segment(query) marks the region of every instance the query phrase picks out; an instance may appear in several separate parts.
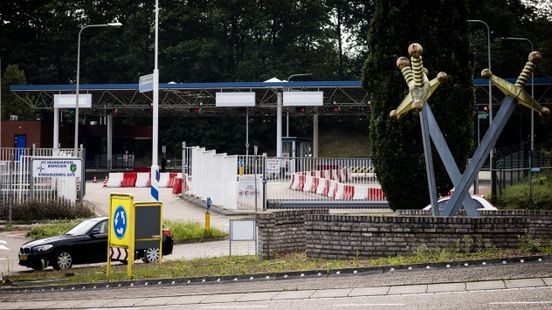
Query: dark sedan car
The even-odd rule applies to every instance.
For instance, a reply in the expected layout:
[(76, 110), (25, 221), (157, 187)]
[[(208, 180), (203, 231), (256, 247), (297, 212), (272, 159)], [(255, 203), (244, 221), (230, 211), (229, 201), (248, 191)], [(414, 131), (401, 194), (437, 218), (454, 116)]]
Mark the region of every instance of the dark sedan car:
[[(107, 249), (108, 217), (100, 217), (86, 220), (80, 223), (63, 235), (36, 240), (28, 242), (22, 245), (19, 252), (19, 265), (29, 267), (39, 271), (49, 265), (58, 270), (71, 268), (72, 265), (79, 264), (105, 262), (107, 259)], [(149, 248), (136, 251), (135, 258), (140, 259), (147, 263), (159, 260), (159, 248)], [(173, 245), (173, 240), (170, 234), (170, 230), (163, 226), (163, 255), (168, 255), (172, 253)]]

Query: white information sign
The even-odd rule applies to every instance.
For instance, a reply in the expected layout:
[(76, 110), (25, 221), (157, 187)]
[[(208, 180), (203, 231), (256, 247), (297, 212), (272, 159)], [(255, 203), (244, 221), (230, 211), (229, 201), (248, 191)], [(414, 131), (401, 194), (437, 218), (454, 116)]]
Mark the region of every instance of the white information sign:
[(250, 241), (255, 240), (255, 220), (230, 220), (230, 241)]
[(319, 91), (294, 91), (292, 92), (283, 92), (283, 106), (323, 106), (323, 92)]
[(257, 191), (255, 196), (255, 180), (254, 176), (240, 176), (238, 184), (238, 198), (253, 199), (257, 196), (258, 198), (260, 195), (260, 191), (262, 188), (262, 179), (261, 181), (262, 176), (258, 174), (257, 179)]
[(141, 93), (148, 92), (153, 90), (153, 74), (154, 73), (142, 76), (139, 77), (139, 92)]
[(280, 160), (278, 159), (267, 159), (267, 163), (266, 170), (267, 173), (279, 173), (280, 171)]
[(74, 177), (81, 178), (82, 174), (82, 167), (81, 158), (32, 158), (32, 165), (33, 177)]
[(216, 92), (216, 107), (255, 107), (255, 92)]
[[(54, 94), (54, 108), (76, 108), (76, 94)], [(92, 108), (92, 94), (79, 94), (79, 108)]]

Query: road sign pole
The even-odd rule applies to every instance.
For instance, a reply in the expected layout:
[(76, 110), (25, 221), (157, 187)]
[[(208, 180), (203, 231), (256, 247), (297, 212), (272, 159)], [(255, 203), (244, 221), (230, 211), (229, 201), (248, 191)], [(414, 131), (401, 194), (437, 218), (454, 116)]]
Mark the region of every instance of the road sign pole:
[(159, 11), (158, 0), (156, 0), (155, 5), (155, 61), (155, 65), (153, 75), (153, 120), (152, 125), (153, 129), (152, 136), (152, 162), (150, 178), (151, 190), (151, 196), (155, 201), (159, 201), (159, 179), (158, 152), (158, 128), (159, 84), (158, 55), (158, 19)]

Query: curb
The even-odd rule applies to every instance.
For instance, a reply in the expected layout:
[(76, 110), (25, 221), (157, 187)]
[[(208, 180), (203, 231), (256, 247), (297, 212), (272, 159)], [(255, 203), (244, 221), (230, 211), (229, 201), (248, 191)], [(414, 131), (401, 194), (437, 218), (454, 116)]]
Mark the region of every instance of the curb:
[[(241, 282), (277, 280), (304, 278), (330, 277), (364, 275), (385, 273), (389, 272), (428, 269), (466, 268), (477, 266), (497, 266), (511, 264), (520, 264), (528, 262), (552, 262), (552, 255), (541, 255), (537, 256), (526, 256), (514, 257), (503, 259), (473, 260), (445, 263), (433, 263), (391, 266), (349, 268), (322, 270), (312, 270), (283, 272), (263, 273), (244, 275), (210, 276), (167, 279), (129, 280), (111, 282), (58, 285), (34, 286), (27, 286), (17, 287), (17, 285), (9, 287), (1, 287), (0, 292), (19, 293), (35, 292), (58, 291), (91, 290), (151, 286), (199, 285), (204, 284), (211, 284)], [(436, 282), (430, 284), (438, 284), (443, 282)]]
[[(220, 214), (226, 216), (254, 216), (256, 211), (242, 210), (234, 211), (228, 210), (216, 205), (213, 205), (210, 211), (214, 213)], [(194, 196), (186, 195), (179, 195), (180, 199), (184, 200), (191, 203), (197, 207), (202, 209), (206, 211), (206, 202)]]

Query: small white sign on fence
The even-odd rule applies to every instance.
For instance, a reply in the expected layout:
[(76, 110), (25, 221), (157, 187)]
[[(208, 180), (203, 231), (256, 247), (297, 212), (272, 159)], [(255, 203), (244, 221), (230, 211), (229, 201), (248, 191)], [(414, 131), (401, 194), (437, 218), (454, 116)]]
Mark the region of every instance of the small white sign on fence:
[(80, 158), (32, 158), (32, 165), (33, 177), (74, 177), (81, 178), (82, 174), (82, 163)]
[(266, 172), (269, 173), (279, 173), (280, 171), (280, 159), (272, 158), (268, 158), (266, 161)]

